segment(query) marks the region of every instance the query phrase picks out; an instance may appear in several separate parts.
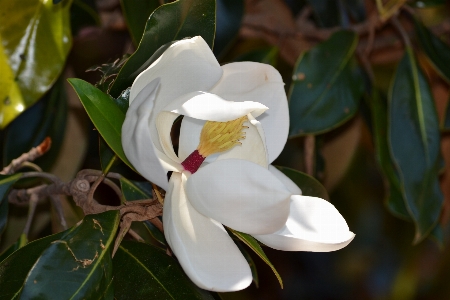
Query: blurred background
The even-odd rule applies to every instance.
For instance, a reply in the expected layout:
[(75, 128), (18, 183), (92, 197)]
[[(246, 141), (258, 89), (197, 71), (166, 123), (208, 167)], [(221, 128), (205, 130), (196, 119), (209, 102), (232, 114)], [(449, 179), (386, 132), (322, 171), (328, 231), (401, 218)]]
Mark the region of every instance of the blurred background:
[[(283, 252), (264, 247), (265, 252), (282, 277), (285, 286), (282, 290), (271, 270), (260, 258), (252, 254), (259, 276), (259, 287), (254, 284), (244, 291), (220, 295), (225, 299), (450, 299), (450, 262), (448, 217), (449, 217), (450, 178), (448, 167), (440, 176), (441, 187), (444, 194), (444, 206), (440, 219), (443, 232), (442, 243), (429, 238), (413, 246), (414, 224), (396, 217), (386, 208), (387, 185), (377, 161), (367, 106), (363, 101), (355, 115), (338, 128), (317, 136), (316, 141), (315, 165), (313, 171), (305, 163), (305, 137), (291, 138), (275, 164), (289, 167), (312, 174), (322, 182), (330, 194), (330, 200), (345, 218), (356, 237), (349, 246), (337, 252), (327, 253)], [(114, 61), (135, 51), (148, 17), (141, 12), (151, 11), (165, 1), (121, 0), (74, 0), (69, 9), (71, 34), (73, 39), (66, 61), (62, 60), (59, 78), (47, 92), (1, 130), (1, 155), (3, 166), (48, 136), (53, 140), (52, 150), (36, 162), (45, 170), (55, 174), (65, 181), (72, 180), (78, 170), (85, 168), (101, 169), (98, 135), (74, 92), (65, 79), (75, 77), (83, 79), (94, 84), (101, 79), (101, 72), (85, 72), (90, 68)], [(376, 87), (386, 94), (397, 64), (404, 53), (404, 46), (399, 35), (390, 24), (377, 21), (377, 1), (349, 0), (329, 1), (275, 0), (217, 0), (216, 36), (214, 52), (221, 64), (234, 61), (250, 60), (272, 64), (282, 73), (288, 93), (295, 64), (300, 55), (325, 40), (338, 28), (353, 29), (359, 34), (359, 40), (356, 52), (360, 65), (365, 65), (373, 78)], [(398, 7), (416, 15), (447, 44), (450, 36), (450, 4), (445, 1), (400, 1), (383, 1), (386, 6), (393, 5), (406, 32), (415, 43), (412, 23)], [(444, 120), (449, 93), (448, 83), (439, 76), (422, 54), (418, 52), (418, 59), (428, 78), (440, 120)], [(31, 240), (61, 230), (49, 203), (39, 204), (30, 235)], [(9, 222), (0, 244), (0, 252), (16, 241), (26, 221), (27, 209), (11, 205)], [(70, 227), (82, 217), (82, 213), (71, 201), (66, 199), (64, 209)], [(442, 133), (441, 152), (447, 164), (450, 160), (450, 134)], [(113, 204), (119, 201), (108, 188), (101, 187), (102, 200)], [(118, 171), (131, 178), (137, 178), (131, 171), (122, 166)], [(8, 26), (18, 21), (12, 17)], [(0, 9), (7, 9), (2, 0)]]

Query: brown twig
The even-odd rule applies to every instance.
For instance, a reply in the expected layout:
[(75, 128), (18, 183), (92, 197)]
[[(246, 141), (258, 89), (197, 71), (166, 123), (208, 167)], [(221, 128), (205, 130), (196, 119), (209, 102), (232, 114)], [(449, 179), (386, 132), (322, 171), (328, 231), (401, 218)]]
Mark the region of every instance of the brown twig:
[(304, 144), (304, 155), (305, 171), (308, 175), (313, 176), (314, 176), (314, 168), (315, 162), (314, 164), (315, 158), (315, 136), (313, 135), (308, 135), (305, 137)]

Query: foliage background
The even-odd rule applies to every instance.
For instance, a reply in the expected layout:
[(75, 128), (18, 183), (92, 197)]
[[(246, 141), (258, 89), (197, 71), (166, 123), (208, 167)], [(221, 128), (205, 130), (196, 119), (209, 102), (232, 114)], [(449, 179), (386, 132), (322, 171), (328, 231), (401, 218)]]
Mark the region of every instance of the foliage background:
[[(284, 152), (275, 163), (309, 173), (321, 180), (329, 192), (331, 201), (344, 216), (357, 238), (347, 247), (334, 253), (282, 252), (263, 248), (284, 280), (284, 290), (280, 287), (270, 268), (258, 257), (251, 253), (259, 273), (259, 288), (254, 285), (244, 291), (220, 295), (225, 299), (449, 299), (450, 291), (446, 281), (450, 268), (448, 219), (449, 215), (450, 180), (449, 171), (437, 157), (437, 165), (421, 167), (421, 161), (414, 162), (420, 173), (435, 172), (430, 177), (438, 178), (443, 195), (427, 196), (421, 211), (429, 209), (435, 196), (438, 208), (431, 212), (434, 222), (439, 221), (442, 231), (432, 233), (435, 240), (418, 238), (414, 225), (399, 218), (398, 199), (393, 199), (393, 179), (385, 175), (390, 164), (384, 161), (376, 139), (388, 133), (374, 134), (386, 121), (386, 102), (399, 62), (410, 46), (415, 60), (423, 71), (431, 93), (421, 92), (435, 104), (441, 130), (441, 143), (435, 144), (447, 165), (450, 160), (450, 141), (448, 133), (448, 70), (450, 55), (448, 48), (450, 8), (446, 1), (384, 1), (385, 13), (376, 8), (377, 1), (343, 0), (339, 1), (217, 0), (215, 53), (221, 63), (243, 60), (253, 60), (272, 64), (282, 73), (288, 92), (306, 101), (314, 95), (300, 74), (315, 72), (314, 88), (323, 83), (332, 69), (331, 62), (325, 61), (321, 52), (318, 61), (311, 57), (311, 65), (304, 66), (297, 61), (306, 52), (326, 40), (338, 29), (353, 29), (359, 38), (342, 36), (324, 47), (337, 62), (345, 61), (344, 72), (339, 78), (350, 78), (348, 82), (335, 84), (349, 87), (350, 96), (341, 96), (349, 108), (338, 121), (321, 129), (324, 123), (312, 118), (312, 131), (316, 138), (293, 131)], [(51, 136), (53, 143), (52, 150), (35, 163), (66, 181), (73, 179), (77, 171), (84, 168), (102, 169), (100, 156), (104, 160), (107, 152), (74, 91), (65, 79), (74, 77), (83, 79), (94, 84), (102, 78), (100, 72), (85, 72), (94, 66), (112, 62), (135, 51), (150, 13), (160, 5), (160, 1), (126, 0), (87, 0), (61, 1), (61, 16), (51, 22), (47, 15), (54, 5), (51, 1), (14, 1), (19, 7), (10, 7), (2, 0), (0, 4), (3, 19), (8, 8), (12, 17), (1, 21), (1, 36), (3, 40), (10, 34), (21, 35), (20, 28), (11, 26), (34, 11), (51, 25), (36, 28), (37, 38), (53, 33), (61, 42), (66, 35), (68, 40), (55, 46), (48, 42), (35, 45), (48, 51), (45, 57), (34, 59), (45, 64), (28, 65), (22, 62), (31, 58), (31, 54), (16, 58), (17, 66), (10, 64), (13, 73), (26, 79), (50, 66), (59, 65), (48, 79), (41, 82), (30, 82), (28, 86), (46, 87), (38, 93), (25, 93), (17, 98), (14, 86), (9, 95), (2, 95), (2, 112), (21, 104), (28, 108), (8, 123), (4, 117), (1, 135), (1, 157), (3, 166), (42, 141), (45, 136)], [(62, 230), (49, 202), (38, 205), (28, 239), (33, 240)], [(27, 208), (9, 205), (8, 224), (0, 242), (0, 253), (18, 240), (27, 219)], [(82, 211), (67, 198), (63, 203), (66, 220), (71, 227), (82, 218)], [(118, 204), (118, 200), (110, 189), (101, 185), (97, 194), (104, 203)], [(399, 145), (401, 151), (414, 151), (417, 146), (405, 130), (406, 141)], [(413, 22), (412, 14), (427, 26), (443, 44), (436, 41)], [(6, 76), (5, 58), (0, 57), (3, 87), (16, 81)], [(120, 165), (115, 169), (131, 179), (138, 178), (126, 166)], [(9, 52), (4, 42), (0, 54)], [(295, 114), (290, 116), (295, 126), (298, 119)], [(384, 138), (385, 143), (396, 144), (395, 140)], [(345, 54), (354, 51), (354, 57), (347, 59)], [(11, 105), (6, 99), (20, 99)], [(331, 90), (332, 98), (341, 93)], [(414, 240), (422, 240), (416, 245), (411, 245)], [(411, 73), (406, 70), (402, 79)], [(408, 92), (401, 88), (399, 95)], [(410, 37), (402, 40), (403, 33)]]

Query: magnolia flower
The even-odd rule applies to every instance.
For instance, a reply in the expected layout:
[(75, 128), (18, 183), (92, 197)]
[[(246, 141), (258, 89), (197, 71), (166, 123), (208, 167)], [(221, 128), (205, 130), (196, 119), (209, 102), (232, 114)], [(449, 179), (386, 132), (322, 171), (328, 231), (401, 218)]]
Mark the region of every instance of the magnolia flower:
[[(289, 120), (287, 101), (281, 76), (272, 66), (251, 62), (232, 63), (220, 66), (205, 41), (200, 36), (175, 42), (149, 67), (138, 76), (132, 85), (129, 98), (130, 104), (122, 130), (122, 144), (127, 157), (136, 169), (146, 178), (166, 190), (163, 215), (164, 233), (167, 241), (187, 275), (201, 288), (214, 291), (234, 291), (246, 288), (252, 281), (251, 271), (247, 262), (227, 232), (225, 226), (251, 235), (269, 247), (287, 251), (333, 251), (345, 247), (354, 237), (344, 219), (331, 203), (319, 198), (302, 196), (301, 191), (291, 180), (270, 164), (281, 152), (287, 139)], [(171, 136), (172, 125), (182, 115), (178, 154), (174, 151)], [(172, 174), (169, 181), (167, 175), (170, 170)]]

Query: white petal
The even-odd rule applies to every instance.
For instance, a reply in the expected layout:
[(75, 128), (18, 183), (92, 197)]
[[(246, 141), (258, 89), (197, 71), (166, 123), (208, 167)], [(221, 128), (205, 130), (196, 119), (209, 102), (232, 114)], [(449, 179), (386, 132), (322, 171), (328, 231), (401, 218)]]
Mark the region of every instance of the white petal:
[(345, 220), (332, 204), (320, 198), (294, 195), (291, 199), (290, 215), (284, 227), (276, 233), (265, 235), (254, 235), (254, 237), (266, 245), (278, 250), (291, 251), (302, 251), (325, 252), (338, 250), (346, 246), (351, 242), (355, 235), (350, 231)]
[(252, 162), (266, 168), (268, 167), (267, 158), (267, 153), (264, 138), (264, 133), (260, 123), (249, 113), (249, 121), (243, 124), (248, 127), (244, 131), (246, 134), (246, 138), (241, 141), (241, 145), (237, 145), (229, 150), (218, 155), (217, 160), (236, 158), (239, 159), (244, 159), (248, 161)]
[(194, 151), (195, 151), (199, 144), (200, 140), (200, 135), (203, 127), (206, 122), (205, 120), (194, 119), (190, 117), (184, 116), (181, 125), (180, 129), (179, 144), (178, 155), (181, 161), (183, 161)]
[(186, 197), (183, 186), (186, 179), (185, 174), (173, 173), (170, 182), (170, 187), (165, 199), (163, 216), (165, 237), (187, 275), (195, 284), (204, 289), (221, 292), (236, 291), (246, 288), (252, 281), (252, 276), (248, 263), (221, 224), (198, 213), (190, 204)]
[(269, 171), (279, 179), (293, 195), (301, 195), (302, 193), (301, 189), (288, 177), (283, 173), (275, 167), (273, 165), (269, 165)]
[(153, 141), (151, 138), (148, 123), (150, 113), (151, 113), (159, 81), (157, 78), (147, 86), (148, 92), (148, 98), (143, 97), (138, 99), (131, 104), (127, 112), (125, 120), (122, 127), (122, 145), (127, 158), (139, 173), (147, 179), (165, 189), (168, 187), (167, 175), (167, 171), (172, 170), (176, 170), (179, 168), (176, 163), (155, 148)]
[(267, 169), (245, 160), (232, 159), (217, 161), (202, 167), (188, 179), (186, 186), (186, 192), (191, 203), (195, 209), (204, 215), (212, 218), (233, 229), (250, 234), (265, 234), (272, 233), (280, 229), (284, 225), (289, 214), (290, 193), (280, 181)]
[(259, 116), (267, 110), (267, 107), (257, 102), (249, 101), (238, 102), (228, 101), (214, 94), (198, 91), (185, 94), (181, 96), (164, 107), (164, 111), (168, 111), (198, 119), (205, 120), (223, 122), (233, 120), (251, 113), (255, 117)]
[(240, 62), (222, 65), (223, 75), (219, 82), (209, 92), (216, 94), (225, 99), (232, 101), (253, 101), (261, 103), (269, 108), (265, 113), (261, 115), (258, 119), (261, 123), (264, 130), (268, 152), (269, 159), (269, 163), (276, 159), (283, 149), (287, 139), (289, 127), (289, 116), (287, 100), (281, 76), (278, 71), (269, 65), (252, 62)]
[(171, 112), (160, 112), (156, 120), (156, 127), (158, 132), (159, 140), (165, 154), (171, 159), (176, 162), (181, 163), (181, 161), (175, 153), (171, 137), (171, 130), (174, 122), (179, 115)]
[(222, 74), (221, 68), (209, 47), (201, 37), (195, 37), (190, 39), (180, 40), (172, 45), (150, 66), (136, 78), (131, 88), (130, 95), (130, 104), (134, 101), (136, 97), (146, 85), (156, 78), (160, 78), (160, 88), (156, 96), (155, 102), (149, 123), (152, 138), (158, 150), (163, 151), (162, 147), (159, 145), (159, 141), (154, 123), (158, 114), (168, 103), (184, 94), (196, 91), (207, 91), (221, 78)]

